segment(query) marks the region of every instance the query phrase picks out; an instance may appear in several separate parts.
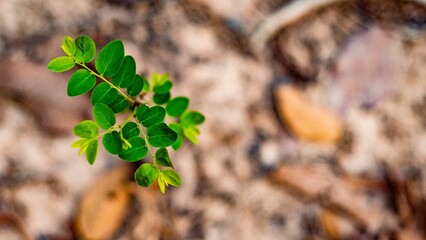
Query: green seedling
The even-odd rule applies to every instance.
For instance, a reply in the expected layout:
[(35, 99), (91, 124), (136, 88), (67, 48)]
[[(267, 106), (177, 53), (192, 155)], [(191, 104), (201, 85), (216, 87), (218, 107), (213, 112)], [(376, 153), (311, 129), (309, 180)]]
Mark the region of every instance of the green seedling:
[[(125, 54), (124, 46), (121, 40), (113, 40), (103, 47), (98, 54), (94, 40), (87, 36), (80, 36), (75, 39), (65, 35), (61, 46), (66, 55), (58, 57), (49, 62), (48, 69), (54, 72), (64, 72), (79, 67), (70, 77), (67, 88), (67, 94), (72, 97), (82, 95), (91, 91), (90, 100), (93, 106), (93, 120), (84, 120), (77, 124), (72, 131), (79, 138), (71, 146), (79, 149), (79, 155), (85, 154), (87, 161), (93, 165), (96, 159), (100, 142), (109, 153), (117, 156), (123, 160), (129, 162), (141, 161), (149, 155), (153, 162), (141, 164), (134, 174), (136, 183), (141, 186), (150, 187), (156, 179), (160, 190), (164, 193), (167, 186), (173, 186), (177, 187), (181, 185), (181, 179), (175, 169), (169, 156), (168, 147), (177, 150), (182, 146), (185, 138), (197, 145), (200, 132), (198, 126), (204, 122), (205, 118), (201, 113), (188, 109), (190, 100), (183, 96), (171, 97), (171, 90), (173, 85), (167, 74), (152, 74), (151, 81), (136, 73), (136, 64), (133, 57)], [(129, 116), (121, 123), (117, 123), (116, 114), (126, 114)], [(87, 65), (94, 61), (94, 70)]]

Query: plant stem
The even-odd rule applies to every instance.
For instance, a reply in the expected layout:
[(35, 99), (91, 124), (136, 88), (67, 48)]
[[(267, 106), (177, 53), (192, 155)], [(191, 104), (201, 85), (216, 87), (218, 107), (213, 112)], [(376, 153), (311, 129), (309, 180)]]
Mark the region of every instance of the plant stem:
[(137, 124), (142, 133), (144, 139), (145, 139), (147, 146), (148, 149), (151, 156), (153, 160), (154, 165), (156, 165), (155, 160), (155, 155), (154, 155), (150, 145), (148, 141), (148, 138), (143, 128), (140, 124), (140, 123), (137, 122)]
[(106, 78), (99, 74), (95, 72), (84, 64), (85, 63), (80, 63), (76, 61), (76, 63), (86, 69), (99, 78), (110, 85), (111, 87), (116, 89), (125, 99), (129, 101), (133, 104), (135, 103), (135, 101), (124, 93), (117, 87), (106, 79)]

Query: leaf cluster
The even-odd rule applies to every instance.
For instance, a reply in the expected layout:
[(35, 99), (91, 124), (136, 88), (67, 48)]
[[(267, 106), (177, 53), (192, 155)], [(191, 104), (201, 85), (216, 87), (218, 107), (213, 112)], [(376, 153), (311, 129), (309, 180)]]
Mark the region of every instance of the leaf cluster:
[[(204, 122), (205, 118), (200, 112), (189, 110), (189, 99), (183, 96), (172, 97), (171, 92), (173, 85), (167, 74), (154, 73), (149, 80), (136, 72), (136, 64), (133, 57), (125, 54), (124, 46), (121, 40), (114, 40), (105, 45), (98, 53), (94, 40), (88, 36), (80, 36), (75, 39), (65, 35), (61, 47), (66, 55), (55, 58), (49, 62), (48, 69), (54, 72), (63, 72), (71, 70), (76, 66), (80, 67), (70, 77), (67, 88), (67, 94), (72, 97), (90, 93), (90, 100), (93, 106), (93, 120), (84, 120), (77, 124), (72, 131), (79, 138), (71, 146), (79, 149), (79, 156), (85, 153), (88, 164), (94, 164), (100, 142), (110, 154), (115, 155), (127, 162), (136, 162), (142, 160), (149, 155), (153, 161), (141, 164), (134, 174), (136, 183), (148, 188), (156, 179), (160, 189), (164, 193), (167, 186), (181, 186), (181, 180), (173, 165), (168, 152), (168, 147), (177, 150), (181, 147), (185, 138), (197, 145), (200, 132), (198, 126)], [(117, 123), (117, 115), (127, 113), (128, 117), (121, 123)], [(94, 69), (88, 67), (94, 60)]]

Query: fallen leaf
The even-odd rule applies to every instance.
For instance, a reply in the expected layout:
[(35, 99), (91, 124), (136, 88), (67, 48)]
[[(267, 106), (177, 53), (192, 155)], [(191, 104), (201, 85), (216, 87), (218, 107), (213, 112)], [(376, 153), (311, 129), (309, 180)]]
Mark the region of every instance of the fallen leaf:
[(106, 173), (97, 180), (87, 191), (82, 198), (80, 208), (78, 213), (76, 226), (77, 226), (77, 233), (85, 239), (97, 239), (95, 240), (109, 239), (122, 225), (125, 216), (129, 207), (130, 199), (130, 189), (128, 184), (129, 172), (128, 167), (121, 167), (112, 170)]
[(275, 93), (278, 113), (284, 123), (290, 130), (293, 134), (299, 138), (310, 141), (315, 141), (335, 144), (342, 134), (342, 124), (339, 118), (332, 112), (320, 106), (315, 105), (305, 100), (301, 93), (294, 86), (282, 85), (277, 88)]

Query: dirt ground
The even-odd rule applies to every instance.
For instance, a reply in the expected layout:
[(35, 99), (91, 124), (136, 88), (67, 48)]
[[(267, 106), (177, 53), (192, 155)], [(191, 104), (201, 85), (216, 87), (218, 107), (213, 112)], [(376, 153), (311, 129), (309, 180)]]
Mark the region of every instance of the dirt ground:
[[(426, 3), (422, 0), (363, 0), (357, 1), (329, 0), (80, 0), (0, 0), (0, 239), (64, 240), (69, 239), (230, 239), (258, 240), (287, 239), (390, 239), (407, 240), (426, 239), (426, 49)], [(135, 57), (138, 72), (148, 77), (154, 72), (169, 73), (174, 84), (173, 94), (189, 96), (191, 107), (205, 113), (206, 121), (201, 127), (200, 143), (196, 146), (186, 143), (181, 150), (172, 153), (175, 167), (182, 177), (182, 186), (162, 194), (156, 186), (145, 189), (137, 186), (132, 178), (135, 165), (124, 162), (101, 150), (95, 164), (91, 166), (70, 147), (75, 138), (72, 134), (72, 127), (81, 120), (92, 118), (89, 96), (70, 98), (65, 94), (69, 75), (50, 73), (46, 66), (51, 59), (62, 54), (60, 45), (64, 35), (77, 36), (82, 34), (90, 35), (100, 47), (114, 39), (122, 39), (127, 53)]]

